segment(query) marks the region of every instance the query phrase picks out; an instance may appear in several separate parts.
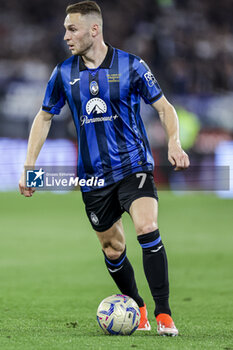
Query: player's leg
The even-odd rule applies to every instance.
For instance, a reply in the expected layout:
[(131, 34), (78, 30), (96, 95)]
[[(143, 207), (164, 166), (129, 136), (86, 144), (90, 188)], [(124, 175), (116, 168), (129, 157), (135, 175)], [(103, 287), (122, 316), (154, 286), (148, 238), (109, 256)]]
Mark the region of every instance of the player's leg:
[(156, 316), (160, 313), (164, 313), (171, 314), (171, 313), (168, 301), (169, 295), (168, 269), (166, 253), (160, 235), (158, 228), (157, 219), (158, 207), (156, 199), (148, 197), (142, 197), (133, 201), (129, 210), (131, 216), (138, 236), (138, 240), (142, 248), (143, 254), (143, 262), (145, 274), (153, 297), (156, 304), (155, 315)]
[[(129, 212), (133, 220), (138, 237), (138, 240), (142, 248), (143, 254), (143, 264), (146, 277), (156, 306), (155, 313), (156, 319), (160, 315), (167, 315), (165, 319), (170, 318), (171, 313), (168, 300), (169, 296), (168, 270), (166, 252), (159, 233), (157, 220), (158, 210), (157, 193), (152, 174), (148, 173), (136, 173), (128, 177), (122, 184), (118, 192), (119, 197), (122, 207), (128, 212)], [(175, 327), (171, 332), (176, 333)], [(169, 325), (172, 325), (172, 319)]]
[(85, 193), (82, 193), (84, 203), (87, 215), (94, 230), (95, 230), (100, 241), (105, 258), (106, 265), (111, 276), (122, 293), (132, 297), (138, 304), (140, 306), (144, 304), (143, 300), (139, 295), (135, 280), (133, 269), (127, 257), (123, 227), (120, 219), (123, 211), (117, 197), (117, 183), (106, 188)]
[(140, 307), (144, 304), (143, 300), (138, 293), (138, 291), (134, 275), (133, 269), (127, 257), (126, 253), (126, 249), (124, 233), (122, 224), (121, 219), (112, 225), (112, 227), (105, 231), (101, 232), (95, 231), (98, 237), (105, 257), (105, 262), (108, 270), (111, 276), (115, 282), (122, 294), (128, 295), (134, 299)]
[(169, 305), (169, 291), (168, 270), (168, 266), (166, 252), (159, 233), (157, 220), (158, 208), (158, 201), (154, 198), (146, 197), (142, 197), (133, 201), (129, 210), (131, 216), (138, 236), (138, 240), (142, 248), (143, 254), (143, 262), (145, 274), (156, 306), (155, 309), (155, 314), (157, 321), (159, 334), (164, 335), (177, 335), (178, 331), (175, 326), (171, 317), (171, 311)]

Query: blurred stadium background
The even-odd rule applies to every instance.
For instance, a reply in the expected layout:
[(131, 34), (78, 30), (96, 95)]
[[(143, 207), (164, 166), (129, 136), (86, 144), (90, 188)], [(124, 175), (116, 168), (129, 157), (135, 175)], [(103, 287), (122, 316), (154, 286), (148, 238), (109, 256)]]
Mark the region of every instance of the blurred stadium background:
[[(126, 1), (120, 0), (114, 1), (114, 6), (108, 0), (100, 0), (99, 3), (103, 10), (105, 40), (115, 46), (141, 56), (150, 66), (167, 97), (176, 107), (180, 118), (182, 143), (185, 150), (189, 153), (192, 164), (201, 166), (202, 172), (193, 177), (194, 187), (200, 188), (196, 182), (202, 182), (201, 189), (209, 181), (203, 169), (207, 166), (214, 167), (219, 164), (233, 167), (233, 23), (232, 19), (233, 3), (229, 0), (225, 0), (215, 3), (210, 0), (130, 0)], [(52, 70), (57, 63), (67, 58), (70, 54), (63, 39), (64, 33), (63, 25), (65, 10), (70, 1), (64, 0), (24, 0), (18, 1), (1, 2), (0, 25), (1, 49), (0, 54), (0, 191), (16, 190), (25, 157), (27, 140), (32, 121), (41, 105), (47, 82)], [(49, 138), (38, 161), (39, 164), (60, 165), (73, 164), (76, 157), (75, 132), (68, 108), (64, 109), (61, 116), (55, 117)], [(150, 106), (142, 104), (142, 112), (156, 160), (156, 165), (168, 166), (166, 139), (158, 118)], [(164, 170), (158, 170), (159, 183), (167, 185), (170, 176)], [(225, 191), (218, 194), (227, 197), (233, 197), (233, 184), (230, 191)]]

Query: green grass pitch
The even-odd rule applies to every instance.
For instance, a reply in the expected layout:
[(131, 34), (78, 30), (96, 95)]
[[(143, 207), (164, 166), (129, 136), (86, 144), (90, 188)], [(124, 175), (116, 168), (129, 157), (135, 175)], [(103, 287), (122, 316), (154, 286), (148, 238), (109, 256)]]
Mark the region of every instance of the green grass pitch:
[(172, 349), (196, 349), (200, 350), (211, 349), (233, 349), (232, 327), (233, 313), (232, 306), (233, 284), (232, 277), (233, 259), (232, 248), (233, 244), (232, 225), (233, 201), (217, 199), (214, 195), (196, 193), (184, 196), (176, 196), (171, 193), (160, 191), (159, 228), (168, 253), (171, 296), (170, 301), (175, 322), (180, 332), (179, 336), (174, 338), (160, 337), (156, 335), (156, 324), (153, 315), (153, 302), (143, 274), (141, 251), (129, 216), (124, 213), (123, 220), (126, 234), (128, 255), (134, 267), (139, 290), (147, 304), (152, 328), (152, 332), (136, 332), (131, 336), (108, 336), (103, 334), (96, 321), (96, 310), (100, 301), (104, 298), (119, 291), (114, 285), (105, 267), (99, 243), (86, 217), (79, 192), (58, 195), (50, 193), (35, 193), (32, 198), (25, 198), (16, 193), (0, 193), (0, 350), (59, 350), (78, 349), (82, 350), (129, 349)]

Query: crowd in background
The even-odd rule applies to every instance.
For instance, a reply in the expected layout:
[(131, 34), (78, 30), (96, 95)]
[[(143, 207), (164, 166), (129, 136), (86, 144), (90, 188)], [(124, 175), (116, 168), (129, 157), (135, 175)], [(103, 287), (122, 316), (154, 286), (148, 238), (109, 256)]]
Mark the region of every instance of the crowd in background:
[[(209, 94), (233, 90), (233, 23), (232, 19), (233, 5), (232, 0), (223, 0), (216, 2), (209, 0), (143, 0), (118, 0), (113, 2), (106, 0), (99, 0), (98, 2), (102, 8), (104, 19), (104, 31), (106, 40), (116, 47), (128, 50), (144, 58), (152, 68), (166, 89), (171, 93), (186, 94)], [(0, 59), (15, 60), (39, 60), (51, 67), (67, 57), (68, 52), (63, 41), (64, 30), (63, 24), (65, 9), (70, 2), (65, 0), (20, 0), (1, 2), (0, 23), (0, 36), (1, 44)]]
[[(200, 132), (211, 129), (212, 138), (219, 139), (212, 131), (224, 133), (223, 139), (232, 138), (233, 128), (232, 114), (233, 106), (232, 98), (233, 86), (233, 2), (229, 0), (214, 3), (210, 0), (117, 0), (113, 2), (106, 0), (97, 1), (102, 8), (104, 20), (104, 36), (106, 41), (114, 46), (133, 53), (143, 58), (152, 69), (166, 96), (175, 104), (187, 111), (195, 114), (200, 124)], [(55, 65), (71, 55), (63, 39), (65, 30), (63, 24), (65, 16), (65, 10), (71, 0), (12, 0), (7, 2), (1, 2), (0, 21), (0, 38), (1, 42), (0, 59), (0, 117), (1, 125), (0, 136), (20, 137), (27, 138), (32, 120), (40, 107), (48, 79)], [(166, 142), (164, 136), (161, 138), (161, 127), (155, 118), (152, 110), (142, 106), (145, 123), (150, 125), (149, 135), (153, 147), (164, 146)], [(50, 133), (52, 137), (74, 137), (72, 126), (62, 118), (64, 125), (59, 124), (55, 132)], [(189, 114), (190, 128), (194, 126)], [(63, 116), (69, 114), (64, 111)]]

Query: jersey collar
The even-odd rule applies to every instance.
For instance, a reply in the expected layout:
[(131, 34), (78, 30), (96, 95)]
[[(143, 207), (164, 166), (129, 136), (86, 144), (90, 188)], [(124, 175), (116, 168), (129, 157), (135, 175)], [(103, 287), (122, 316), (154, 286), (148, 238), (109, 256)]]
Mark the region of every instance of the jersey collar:
[[(107, 44), (106, 45), (108, 46), (108, 50), (104, 60), (98, 68), (107, 69), (111, 68), (113, 59), (114, 51), (113, 47), (111, 45)], [(87, 67), (85, 65), (81, 56), (79, 56), (79, 70), (82, 71), (87, 70)]]

